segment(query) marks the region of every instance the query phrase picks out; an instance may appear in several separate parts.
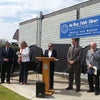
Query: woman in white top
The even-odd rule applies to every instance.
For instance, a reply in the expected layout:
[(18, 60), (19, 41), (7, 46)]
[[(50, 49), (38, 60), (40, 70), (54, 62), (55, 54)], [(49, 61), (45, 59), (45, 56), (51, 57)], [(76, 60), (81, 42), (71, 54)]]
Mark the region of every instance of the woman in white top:
[(20, 56), (18, 60), (19, 61), (21, 66), (20, 65), (20, 70), (19, 83), (22, 84), (27, 84), (28, 68), (29, 66), (30, 59), (29, 55), (30, 51), (29, 47), (28, 47), (26, 42), (24, 40), (21, 44), (20, 52)]

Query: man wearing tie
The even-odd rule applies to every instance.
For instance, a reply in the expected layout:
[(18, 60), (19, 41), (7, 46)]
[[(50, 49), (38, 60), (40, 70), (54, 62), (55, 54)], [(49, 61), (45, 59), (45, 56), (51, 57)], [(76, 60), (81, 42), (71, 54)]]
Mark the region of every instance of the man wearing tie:
[(81, 71), (80, 60), (82, 52), (82, 48), (83, 47), (79, 46), (79, 38), (72, 38), (72, 46), (70, 47), (69, 48), (67, 55), (68, 64), (69, 78), (69, 84), (67, 88), (66, 89), (66, 90), (70, 90), (73, 89), (73, 81), (75, 77), (76, 88), (76, 92), (79, 92), (80, 90), (80, 79)]
[(4, 83), (5, 81), (5, 74), (7, 71), (7, 80), (6, 80), (9, 85), (10, 83), (10, 79), (11, 69), (13, 58), (13, 50), (10, 46), (10, 44), (11, 43), (7, 42), (6, 41), (5, 46), (6, 47), (2, 48), (1, 58), (2, 56), (2, 63), (1, 76), (1, 83)]

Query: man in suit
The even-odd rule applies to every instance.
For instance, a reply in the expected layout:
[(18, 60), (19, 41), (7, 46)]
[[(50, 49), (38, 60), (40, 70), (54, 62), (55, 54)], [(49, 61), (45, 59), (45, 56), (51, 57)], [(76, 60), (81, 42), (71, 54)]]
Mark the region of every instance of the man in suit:
[(10, 77), (12, 64), (13, 58), (13, 50), (10, 46), (10, 44), (11, 43), (7, 42), (6, 41), (5, 46), (6, 47), (2, 48), (1, 58), (2, 56), (2, 63), (1, 76), (1, 83), (4, 83), (5, 81), (5, 74), (7, 71), (7, 83), (10, 84)]
[[(99, 93), (99, 80), (100, 70), (99, 72), (100, 68), (100, 63), (98, 58), (100, 55), (98, 52), (100, 50), (97, 48), (97, 44), (95, 42), (91, 42), (90, 47), (90, 48), (87, 53), (86, 60), (86, 62), (89, 70), (90, 69), (94, 67), (92, 66), (96, 66), (98, 71), (97, 70), (97, 75), (90, 75), (88, 72), (88, 78), (89, 90), (86, 92), (90, 92), (88, 93), (93, 92), (94, 92), (95, 89), (95, 95), (98, 95)], [(95, 87), (94, 88), (94, 83), (95, 83)], [(95, 79), (95, 82), (94, 81)]]
[[(44, 56), (47, 57), (53, 57), (57, 58), (57, 51), (53, 49), (53, 47), (51, 43), (49, 43), (48, 46), (48, 50), (45, 50)], [(54, 72), (55, 66), (55, 62), (51, 61), (53, 62), (50, 62), (50, 87), (48, 88), (53, 89), (54, 77)]]
[[(42, 73), (42, 62), (36, 59), (35, 57), (42, 57), (43, 56), (43, 52), (42, 48), (35, 46), (37, 45), (33, 45), (31, 46), (30, 47), (30, 65), (31, 69), (39, 73)], [(34, 66), (35, 66), (35, 67), (34, 68)]]
[(95, 51), (93, 55), (94, 57), (93, 56), (94, 65), (97, 69), (97, 74), (93, 75), (95, 76), (95, 95), (99, 95), (100, 91), (100, 50), (99, 48), (96, 52)]
[(69, 78), (69, 85), (66, 89), (66, 90), (70, 90), (73, 89), (73, 81), (75, 75), (76, 90), (76, 92), (79, 92), (80, 90), (80, 81), (81, 71), (80, 60), (82, 52), (82, 48), (83, 47), (79, 46), (79, 38), (72, 38), (72, 46), (70, 47), (69, 48), (67, 55), (68, 64)]

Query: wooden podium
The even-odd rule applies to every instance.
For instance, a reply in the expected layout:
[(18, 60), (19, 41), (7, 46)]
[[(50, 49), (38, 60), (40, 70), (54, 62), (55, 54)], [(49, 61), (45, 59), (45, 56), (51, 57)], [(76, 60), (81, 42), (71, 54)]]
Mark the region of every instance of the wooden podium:
[(50, 90), (49, 88), (50, 84), (49, 80), (50, 82), (50, 61), (56, 61), (56, 58), (52, 57), (48, 58), (50, 57), (37, 57), (35, 58), (43, 62), (41, 63), (43, 64), (42, 67), (42, 80), (45, 84), (45, 94), (50, 95), (52, 95), (54, 92), (54, 90)]

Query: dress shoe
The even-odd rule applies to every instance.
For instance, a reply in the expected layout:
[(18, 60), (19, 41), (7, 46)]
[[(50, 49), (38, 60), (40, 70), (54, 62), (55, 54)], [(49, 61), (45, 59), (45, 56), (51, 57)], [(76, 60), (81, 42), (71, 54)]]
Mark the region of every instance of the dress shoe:
[(10, 82), (7, 82), (7, 84), (10, 84)]
[(27, 83), (24, 83), (22, 84), (27, 85)]
[(22, 85), (25, 84), (21, 82), (18, 84)]
[(80, 92), (80, 89), (76, 89), (76, 92)]
[(95, 91), (95, 95), (99, 95), (99, 91)]
[(5, 82), (0, 82), (0, 84), (3, 84)]
[(67, 87), (66, 90), (72, 90), (74, 88), (70, 87)]
[(87, 90), (87, 92), (94, 92), (94, 90), (89, 90), (91, 89)]

